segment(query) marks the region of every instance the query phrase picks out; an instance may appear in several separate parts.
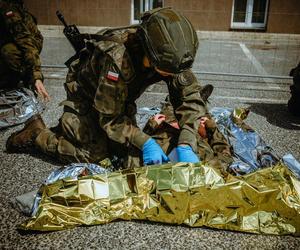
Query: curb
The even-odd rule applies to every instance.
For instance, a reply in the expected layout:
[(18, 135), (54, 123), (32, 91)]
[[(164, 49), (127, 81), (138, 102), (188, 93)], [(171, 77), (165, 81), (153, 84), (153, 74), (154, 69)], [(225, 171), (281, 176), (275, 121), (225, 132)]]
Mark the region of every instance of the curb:
[[(280, 41), (293, 41), (300, 44), (300, 34), (291, 34), (271, 33), (249, 32), (225, 31), (197, 31), (197, 34), (200, 40), (228, 40), (232, 41), (257, 40)], [(38, 25), (41, 32), (44, 37), (64, 37), (63, 30), (63, 26), (59, 25)], [(102, 29), (107, 27), (82, 26), (81, 26), (77, 26), (81, 33), (95, 33)]]

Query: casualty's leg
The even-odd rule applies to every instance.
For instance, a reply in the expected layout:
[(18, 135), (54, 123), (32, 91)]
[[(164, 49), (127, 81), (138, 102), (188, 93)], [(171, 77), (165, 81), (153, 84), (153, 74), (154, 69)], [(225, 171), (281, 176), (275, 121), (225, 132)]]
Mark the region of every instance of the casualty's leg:
[(231, 152), (231, 148), (223, 134), (221, 133), (213, 119), (211, 119), (206, 122), (206, 128), (207, 132), (208, 142), (214, 153), (221, 162), (227, 165), (231, 164), (233, 162), (233, 158)]

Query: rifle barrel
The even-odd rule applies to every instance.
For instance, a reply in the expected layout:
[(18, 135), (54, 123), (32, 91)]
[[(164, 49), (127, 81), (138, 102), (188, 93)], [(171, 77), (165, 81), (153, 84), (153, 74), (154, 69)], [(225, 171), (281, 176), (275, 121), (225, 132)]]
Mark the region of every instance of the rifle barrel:
[(65, 20), (63, 15), (61, 14), (63, 13), (59, 13), (61, 12), (57, 10), (56, 13), (57, 16), (60, 21), (62, 22), (65, 27), (68, 27), (68, 25)]

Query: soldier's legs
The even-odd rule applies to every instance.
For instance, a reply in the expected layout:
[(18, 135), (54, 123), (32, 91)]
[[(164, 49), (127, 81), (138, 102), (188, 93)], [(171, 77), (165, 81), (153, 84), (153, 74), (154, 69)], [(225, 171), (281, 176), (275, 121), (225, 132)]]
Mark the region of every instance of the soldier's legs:
[(288, 109), (293, 115), (298, 116), (300, 117), (300, 82), (295, 82), (294, 84), (290, 86), (291, 93), (291, 97), (288, 102)]
[(95, 119), (95, 114), (91, 113), (83, 116), (73, 112), (64, 112), (60, 120), (59, 126), (54, 131), (50, 129), (46, 129), (41, 132), (36, 139), (35, 144), (45, 153), (57, 157), (62, 161), (67, 162), (85, 162), (98, 163), (105, 158), (108, 157), (107, 146), (107, 137), (102, 129), (98, 125), (97, 119)]

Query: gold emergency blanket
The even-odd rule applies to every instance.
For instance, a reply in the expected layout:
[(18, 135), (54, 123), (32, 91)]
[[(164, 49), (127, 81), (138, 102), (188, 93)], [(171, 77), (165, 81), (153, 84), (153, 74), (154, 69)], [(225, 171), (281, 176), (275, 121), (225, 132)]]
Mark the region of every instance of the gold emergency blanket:
[(206, 227), (254, 233), (273, 234), (289, 234), (300, 235), (300, 183), (284, 165), (278, 164), (274, 167), (261, 169), (253, 173), (242, 176), (223, 176), (215, 169), (202, 163), (194, 164), (180, 163), (145, 167), (120, 172), (80, 177), (76, 180), (69, 178), (57, 181), (52, 184), (45, 185), (41, 188), (42, 198), (36, 215), (20, 226), (22, 229), (48, 231), (66, 229), (81, 225), (93, 225), (107, 223), (118, 219), (127, 220), (146, 220), (174, 224), (184, 224), (194, 227), (206, 226)]

